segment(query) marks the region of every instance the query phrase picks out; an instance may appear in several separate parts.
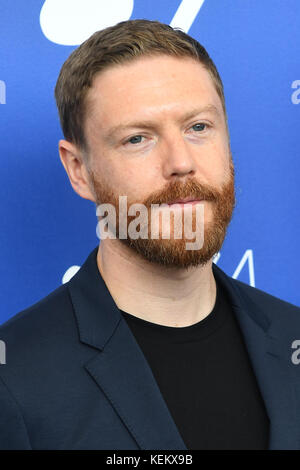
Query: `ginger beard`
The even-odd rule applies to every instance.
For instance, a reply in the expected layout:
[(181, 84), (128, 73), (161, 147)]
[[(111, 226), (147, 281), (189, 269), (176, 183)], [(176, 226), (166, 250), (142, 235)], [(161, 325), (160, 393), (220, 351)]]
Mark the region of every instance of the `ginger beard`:
[[(126, 245), (148, 261), (169, 267), (187, 268), (191, 266), (205, 265), (221, 249), (226, 233), (227, 228), (230, 222), (235, 204), (234, 173), (232, 158), (230, 158), (230, 169), (228, 181), (219, 188), (200, 183), (194, 179), (187, 180), (184, 184), (177, 180), (171, 183), (163, 190), (152, 194), (144, 201), (135, 201), (127, 199), (127, 209), (131, 204), (138, 203), (146, 206), (148, 213), (148, 238), (141, 238), (133, 239), (127, 232), (127, 239), (119, 238), (119, 196), (125, 196), (122, 193), (118, 194), (113, 191), (103, 182), (96, 178), (94, 172), (89, 172), (95, 198), (96, 205), (107, 203), (112, 204), (115, 208), (116, 213), (115, 228), (116, 237), (122, 243)], [(198, 249), (187, 249), (186, 244), (194, 240), (185, 238), (183, 212), (182, 208), (182, 239), (174, 239), (174, 221), (172, 211), (170, 217), (170, 239), (161, 238), (161, 217), (159, 228), (159, 235), (157, 239), (151, 237), (151, 204), (158, 204), (169, 203), (177, 199), (187, 198), (208, 201), (209, 208), (204, 207), (204, 238), (202, 248)], [(195, 206), (193, 210), (192, 231), (196, 229)], [(127, 229), (132, 220), (139, 215), (131, 216), (127, 215)], [(206, 220), (206, 211), (210, 211), (210, 220)]]

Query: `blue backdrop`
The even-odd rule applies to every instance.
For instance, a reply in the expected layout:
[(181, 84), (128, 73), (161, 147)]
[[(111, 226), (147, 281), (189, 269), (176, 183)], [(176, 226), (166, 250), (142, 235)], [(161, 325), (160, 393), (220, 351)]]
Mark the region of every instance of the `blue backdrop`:
[(300, 144), (300, 0), (294, 0), (139, 0), (16, 0), (9, 2), (2, 0), (0, 4), (0, 110), (1, 202), (0, 323), (42, 298), (68, 279), (77, 269), (69, 267), (81, 265), (89, 253), (99, 242), (96, 232), (97, 222), (94, 203), (80, 198), (73, 190), (58, 155), (58, 140), (63, 137), (60, 127), (54, 97), (54, 88), (61, 66), (72, 51), (95, 31), (125, 19), (134, 18), (156, 19), (180, 27), (200, 41), (214, 60), (224, 83), (232, 150), (236, 171), (237, 205), (227, 238), (216, 262), (228, 274), (299, 306), (300, 296), (298, 269), (300, 230), (299, 210)]

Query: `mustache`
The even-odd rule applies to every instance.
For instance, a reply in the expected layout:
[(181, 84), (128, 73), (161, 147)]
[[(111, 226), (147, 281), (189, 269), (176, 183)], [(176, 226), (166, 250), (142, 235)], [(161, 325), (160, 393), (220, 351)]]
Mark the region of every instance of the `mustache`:
[(188, 198), (191, 199), (195, 199), (212, 201), (216, 201), (220, 193), (217, 189), (209, 185), (204, 184), (198, 182), (194, 180), (189, 180), (185, 185), (177, 181), (171, 183), (162, 191), (158, 191), (149, 196), (143, 203), (147, 207), (151, 207), (151, 204), (156, 204), (171, 203), (175, 200)]

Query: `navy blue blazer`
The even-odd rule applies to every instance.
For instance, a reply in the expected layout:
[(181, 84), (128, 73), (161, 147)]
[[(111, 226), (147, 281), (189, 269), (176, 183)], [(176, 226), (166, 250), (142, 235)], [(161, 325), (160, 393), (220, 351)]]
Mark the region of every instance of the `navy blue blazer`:
[[(0, 449), (76, 449), (137, 450), (141, 449), (160, 450), (187, 450), (158, 387), (151, 370), (138, 344), (121, 314), (99, 272), (96, 260), (98, 245), (90, 254), (80, 269), (69, 282), (59, 287), (37, 303), (19, 313), (0, 326), (0, 339), (6, 343), (6, 363), (0, 365)], [(214, 276), (227, 290), (232, 302), (232, 307), (240, 326), (270, 421), (269, 449), (300, 449), (300, 364), (292, 360), (292, 342), (300, 338), (300, 308), (227, 276), (219, 267), (213, 265)]]

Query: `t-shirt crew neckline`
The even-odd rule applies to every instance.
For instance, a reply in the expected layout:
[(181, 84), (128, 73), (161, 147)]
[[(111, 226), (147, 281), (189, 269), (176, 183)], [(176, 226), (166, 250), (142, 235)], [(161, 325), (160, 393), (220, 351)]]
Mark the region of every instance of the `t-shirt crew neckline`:
[(194, 324), (182, 327), (177, 327), (162, 325), (142, 319), (120, 309), (121, 314), (131, 327), (138, 329), (140, 334), (146, 337), (154, 337), (158, 340), (160, 338), (164, 340), (168, 339), (189, 340), (203, 338), (208, 336), (221, 327), (226, 319), (228, 310), (227, 308), (223, 308), (224, 302), (229, 302), (225, 293), (216, 280), (216, 298), (214, 306), (210, 313), (205, 318)]

